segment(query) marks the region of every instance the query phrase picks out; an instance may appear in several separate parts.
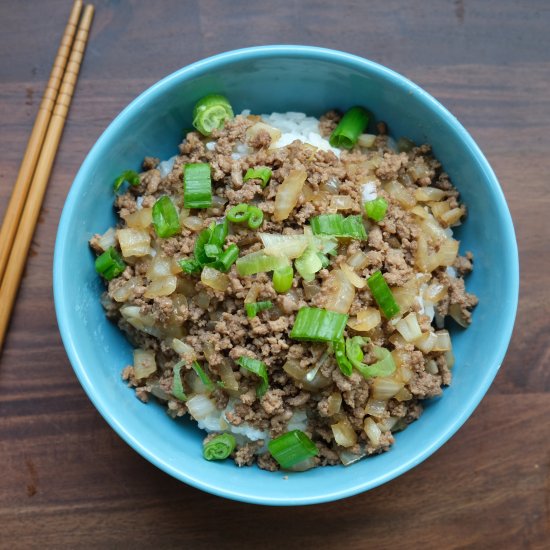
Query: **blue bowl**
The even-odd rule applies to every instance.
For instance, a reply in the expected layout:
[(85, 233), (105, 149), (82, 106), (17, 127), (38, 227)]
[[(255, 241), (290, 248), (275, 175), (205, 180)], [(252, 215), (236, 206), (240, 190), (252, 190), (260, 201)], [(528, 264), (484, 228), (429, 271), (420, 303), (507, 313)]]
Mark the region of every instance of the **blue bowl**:
[[(404, 77), (380, 65), (346, 53), (304, 46), (265, 46), (232, 51), (190, 65), (161, 80), (134, 100), (109, 126), (91, 150), (78, 173), (65, 204), (58, 229), (54, 261), (54, 291), (56, 311), (62, 339), (75, 372), (92, 402), (115, 431), (145, 458), (179, 480), (216, 495), (247, 502), (272, 505), (299, 505), (333, 501), (371, 489), (400, 475), (426, 459), (457, 431), (483, 398), (501, 365), (510, 339), (517, 306), (519, 270), (516, 240), (510, 215), (499, 183), (481, 151), (457, 119), (431, 96)], [(99, 300), (104, 285), (94, 271), (93, 256), (86, 243), (93, 233), (102, 232), (114, 224), (112, 180), (125, 169), (138, 169), (144, 156), (168, 158), (176, 153), (183, 129), (190, 126), (193, 105), (200, 97), (216, 91), (229, 97), (236, 112), (249, 107), (253, 112), (300, 111), (317, 116), (334, 107), (343, 110), (360, 103), (373, 111), (376, 118), (387, 121), (394, 137), (405, 135), (419, 143), (430, 143), (469, 208), (468, 220), (456, 233), (461, 242), (461, 251), (472, 250), (476, 259), (474, 272), (467, 280), (467, 288), (481, 298), (471, 328), (453, 332), (456, 361), (453, 384), (443, 392), (443, 397), (429, 401), (421, 419), (396, 436), (396, 443), (389, 452), (364, 460), (349, 467), (337, 466), (311, 470), (303, 473), (269, 473), (254, 467), (238, 469), (231, 461), (211, 463), (202, 459), (202, 433), (188, 420), (171, 420), (157, 403), (142, 404), (121, 380), (121, 369), (131, 361), (131, 347), (116, 327), (106, 319)]]

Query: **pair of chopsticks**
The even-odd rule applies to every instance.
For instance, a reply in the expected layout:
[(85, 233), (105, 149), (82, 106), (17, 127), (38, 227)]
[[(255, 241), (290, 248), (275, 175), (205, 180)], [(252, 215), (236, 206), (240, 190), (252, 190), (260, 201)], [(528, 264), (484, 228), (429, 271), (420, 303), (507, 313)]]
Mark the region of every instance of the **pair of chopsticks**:
[(36, 225), (76, 83), (94, 13), (94, 6), (88, 5), (83, 9), (83, 0), (76, 0), (65, 29), (21, 165), (0, 232), (0, 350), (1, 350)]

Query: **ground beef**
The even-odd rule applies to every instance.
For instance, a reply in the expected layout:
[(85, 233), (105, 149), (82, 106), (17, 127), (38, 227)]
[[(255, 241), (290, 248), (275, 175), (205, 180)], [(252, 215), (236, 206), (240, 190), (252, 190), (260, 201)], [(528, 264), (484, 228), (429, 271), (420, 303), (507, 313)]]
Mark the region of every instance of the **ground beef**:
[[(414, 283), (419, 272), (417, 256), (423, 231), (425, 202), (410, 210), (417, 188), (428, 186), (444, 190), (449, 208), (461, 207), (458, 193), (426, 144), (401, 153), (392, 151), (385, 124), (377, 124), (378, 134), (369, 150), (355, 147), (338, 155), (296, 142), (277, 149), (268, 131), (248, 132), (259, 117), (237, 116), (206, 138), (193, 130), (181, 144), (171, 172), (162, 177), (158, 158), (145, 157), (139, 185), (121, 191), (114, 202), (122, 219), (143, 208), (151, 208), (159, 197), (169, 194), (179, 210), (186, 208), (182, 196), (182, 174), (187, 163), (210, 163), (214, 201), (211, 208), (186, 211), (180, 233), (160, 239), (150, 227), (151, 255), (128, 258), (126, 270), (109, 282), (102, 303), (108, 316), (126, 333), (134, 346), (155, 352), (157, 370), (145, 380), (137, 380), (132, 366), (124, 367), (123, 378), (145, 403), (152, 394), (166, 405), (168, 414), (175, 419), (187, 413), (186, 405), (171, 395), (174, 379), (174, 367), (181, 359), (175, 341), (191, 350), (180, 373), (186, 393), (206, 392), (223, 422), (244, 430), (260, 430), (265, 440), (248, 441), (241, 434), (232, 457), (238, 466), (256, 465), (272, 472), (279, 468), (264, 443), (288, 430), (289, 424), (303, 417), (301, 429), (312, 438), (319, 452), (312, 465), (340, 464), (342, 452), (371, 455), (387, 450), (394, 441), (391, 431), (384, 430), (376, 446), (368, 438), (364, 429), (369, 400), (373, 395), (373, 378), (366, 379), (355, 369), (349, 377), (340, 370), (330, 344), (293, 341), (289, 336), (298, 310), (304, 306), (330, 307), (334, 278), (332, 271), (362, 255), (366, 259), (356, 273), (364, 279), (379, 269), (391, 289)], [(314, 215), (332, 213), (361, 215), (363, 211), (362, 185), (367, 181), (374, 185), (377, 195), (388, 202), (387, 213), (380, 222), (366, 221), (367, 241), (340, 239), (333, 256), (327, 256), (330, 265), (318, 271), (308, 283), (296, 274), (290, 292), (277, 294), (269, 272), (240, 277), (234, 264), (224, 276), (226, 291), (215, 290), (201, 282), (199, 275), (181, 272), (178, 261), (193, 259), (198, 231), (218, 223), (232, 206), (242, 203), (256, 205), (265, 215), (260, 232), (290, 234), (301, 233)], [(444, 352), (423, 353), (400, 337), (394, 322), (383, 319), (368, 334), (371, 343), (364, 347), (364, 363), (375, 363), (374, 344), (398, 353), (403, 366), (395, 372), (396, 379), (407, 373), (402, 402), (392, 398), (374, 422), (393, 420), (397, 432), (422, 414), (420, 400), (441, 394), (441, 387), (451, 383), (451, 370)], [(434, 281), (448, 289), (447, 295), (434, 306), (439, 317), (454, 313), (467, 325), (478, 298), (466, 291), (463, 277), (473, 269), (471, 253), (456, 257), (454, 270), (439, 266), (426, 276), (419, 273), (418, 291)], [(304, 170), (308, 177), (287, 220), (275, 222), (272, 218), (279, 186), (292, 170)], [(257, 230), (251, 231), (246, 224), (231, 224), (224, 246), (237, 244), (240, 257), (263, 249)], [(368, 308), (378, 307), (368, 286), (357, 288), (349, 312), (350, 322)], [(163, 276), (171, 292), (151, 296), (151, 270), (158, 258), (165, 258), (169, 266)], [(345, 419), (357, 433), (357, 445), (344, 449), (336, 444), (331, 426)], [(265, 363), (269, 384), (266, 392), (260, 391), (260, 377), (240, 364), (242, 357)], [(415, 300), (401, 312), (415, 311), (422, 333), (434, 330), (431, 317), (421, 313), (421, 301)], [(242, 180), (247, 169), (263, 165), (272, 169), (271, 181), (263, 188), (260, 179)], [(331, 110), (320, 118), (320, 133), (327, 138), (341, 120), (341, 114)], [(272, 307), (250, 318), (244, 308), (251, 295), (254, 301), (271, 301)], [(352, 205), (338, 212), (333, 205), (333, 195), (351, 197)], [(96, 255), (102, 253), (97, 234), (89, 242)], [(336, 395), (342, 401), (335, 415), (329, 405)], [(201, 376), (191, 368), (194, 358), (205, 371)], [(438, 239), (428, 247), (432, 253), (441, 245)], [(348, 325), (345, 338), (357, 334)], [(117, 302), (121, 294), (127, 289), (127, 298)], [(193, 220), (200, 225), (191, 229)]]

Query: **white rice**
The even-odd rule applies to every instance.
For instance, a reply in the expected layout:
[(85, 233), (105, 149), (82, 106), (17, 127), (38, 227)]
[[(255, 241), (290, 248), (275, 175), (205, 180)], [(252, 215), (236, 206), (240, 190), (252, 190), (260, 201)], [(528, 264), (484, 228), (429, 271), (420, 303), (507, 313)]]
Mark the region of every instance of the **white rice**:
[(314, 117), (310, 117), (303, 113), (295, 112), (275, 113), (261, 115), (264, 122), (280, 130), (282, 134), (280, 138), (272, 145), (279, 149), (289, 144), (296, 140), (306, 143), (325, 151), (332, 151), (336, 156), (340, 157), (340, 150), (331, 146), (329, 142), (321, 136), (319, 129), (319, 120)]
[(176, 159), (176, 155), (166, 160), (159, 163), (158, 168), (159, 171), (162, 178), (168, 176), (171, 172), (173, 168)]
[(374, 181), (367, 181), (361, 185), (361, 193), (363, 202), (367, 202), (376, 199), (377, 196), (376, 185)]

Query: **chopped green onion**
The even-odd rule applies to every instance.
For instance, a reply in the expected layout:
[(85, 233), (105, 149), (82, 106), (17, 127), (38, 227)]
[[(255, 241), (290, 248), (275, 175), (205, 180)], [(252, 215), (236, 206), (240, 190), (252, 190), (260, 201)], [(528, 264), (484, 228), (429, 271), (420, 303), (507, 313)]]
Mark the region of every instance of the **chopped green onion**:
[(245, 309), (248, 317), (251, 318), (256, 317), (259, 312), (273, 308), (273, 303), (270, 301), (261, 301), (259, 302), (249, 303), (245, 303)]
[(389, 319), (398, 313), (400, 309), (394, 297), (381, 272), (377, 271), (367, 279), (367, 283), (377, 304), (387, 319)]
[(345, 346), (345, 352), (347, 357), (352, 365), (356, 367), (363, 366), (365, 365), (362, 362), (364, 358), (364, 354), (362, 350), (362, 346), (368, 344), (369, 340), (368, 338), (364, 338), (360, 336), (356, 336), (351, 338), (346, 339)]
[(243, 356), (236, 360), (238, 365), (252, 373), (256, 375), (261, 379), (261, 383), (257, 388), (257, 394), (259, 397), (263, 396), (266, 392), (268, 388), (269, 384), (266, 364), (261, 361)]
[(299, 430), (293, 430), (282, 435), (272, 440), (268, 444), (269, 452), (282, 468), (289, 468), (307, 459), (318, 455), (318, 449), (311, 439), (303, 432)]
[(365, 209), (367, 217), (368, 217), (378, 222), (382, 220), (386, 213), (388, 206), (387, 202), (383, 197), (379, 197), (373, 200), (365, 202)]
[(239, 249), (235, 244), (231, 244), (224, 252), (222, 248), (228, 233), (228, 222), (225, 220), (219, 224), (211, 223), (209, 227), (201, 231), (196, 239), (194, 249), (194, 258), (179, 261), (180, 266), (184, 272), (191, 274), (200, 272), (202, 267), (208, 266), (223, 272), (227, 272), (238, 257)]
[(294, 271), (290, 265), (288, 265), (278, 269), (273, 270), (273, 278), (272, 276), (274, 290), (278, 293), (285, 293), (289, 291), (292, 286), (293, 282)]
[(153, 225), (158, 236), (162, 238), (170, 237), (179, 232), (181, 228), (178, 213), (170, 197), (166, 196), (162, 196), (155, 203), (152, 209), (152, 215)]
[(210, 391), (214, 390), (214, 385), (206, 373), (197, 361), (194, 361), (191, 366), (200, 379), (203, 385)]
[(318, 235), (325, 235), (348, 238), (353, 238), (361, 240), (365, 240), (367, 235), (360, 215), (352, 215), (345, 217), (340, 214), (322, 214), (312, 218), (310, 224), (313, 234)]
[(203, 455), (206, 460), (223, 460), (229, 457), (236, 447), (236, 439), (231, 433), (224, 433), (214, 437), (204, 445), (203, 451)]
[(115, 179), (113, 186), (115, 192), (117, 192), (123, 184), (124, 182), (128, 182), (132, 186), (138, 186), (140, 183), (140, 179), (139, 175), (136, 171), (128, 170), (123, 172), (120, 176)]
[(251, 168), (248, 169), (243, 179), (244, 183), (252, 179), (260, 179), (262, 182), (261, 187), (265, 188), (269, 182), (272, 174), (272, 170), (268, 167), (262, 166), (261, 167)]
[(237, 271), (240, 276), (245, 276), (265, 272), (273, 271), (289, 265), (289, 260), (284, 256), (274, 256), (265, 254), (265, 252), (260, 250), (238, 258), (236, 262)]
[(217, 245), (221, 247), (223, 244), (228, 234), (228, 222), (225, 218), (221, 223), (214, 225), (211, 230), (212, 232), (211, 236), (209, 240), (209, 244), (213, 244)]
[(377, 360), (374, 364), (368, 365), (364, 364), (361, 362), (354, 364), (354, 366), (364, 378), (381, 377), (389, 376), (395, 372), (396, 366), (392, 355), (390, 351), (382, 347), (374, 346), (374, 353)]
[(249, 204), (241, 203), (235, 206), (234, 206), (227, 211), (226, 216), (227, 220), (233, 223), (241, 223), (247, 221), (250, 215), (249, 210)]
[(359, 106), (355, 106), (347, 111), (329, 138), (330, 145), (334, 147), (351, 149), (357, 142), (360, 136), (368, 126), (369, 119), (372, 115), (367, 110)]
[(210, 164), (206, 163), (193, 163), (191, 164), (186, 164), (184, 170), (184, 207), (189, 209), (196, 208), (207, 208), (211, 206), (212, 202), (212, 195), (211, 172)]
[(188, 274), (194, 274), (200, 272), (201, 266), (199, 262), (194, 258), (189, 259), (179, 260), (179, 265), (184, 272)]
[(290, 334), (291, 338), (299, 340), (332, 342), (337, 341), (341, 339), (348, 319), (348, 315), (320, 308), (304, 307), (298, 311), (294, 325)]
[(115, 249), (114, 247), (110, 247), (95, 259), (95, 268), (97, 272), (107, 280), (111, 280), (124, 272), (126, 265), (119, 253)]
[(233, 118), (234, 114), (231, 106), (226, 97), (218, 94), (209, 94), (198, 101), (193, 110), (193, 125), (202, 135), (209, 136), (214, 129), (222, 128), (226, 120)]
[(330, 265), (330, 261), (326, 254), (319, 252), (317, 254), (321, 262), (322, 268), (326, 268)]
[(345, 351), (345, 346), (343, 338), (333, 343), (333, 347), (335, 356), (338, 366), (343, 374), (348, 377), (351, 376), (353, 370), (353, 366), (347, 357)]
[(181, 401), (186, 401), (187, 397), (183, 389), (183, 385), (181, 375), (181, 368), (185, 365), (184, 361), (179, 361), (173, 368), (173, 380), (171, 390), (171, 394), (177, 399)]
[(205, 251), (206, 245), (210, 244), (210, 240), (212, 235), (213, 225), (201, 231), (197, 237), (195, 241), (194, 251), (195, 257), (197, 261), (201, 267), (207, 264), (211, 261), (207, 255)]
[(298, 272), (307, 283), (315, 279), (315, 274), (323, 268), (323, 263), (313, 246), (308, 246), (303, 254), (295, 260), (295, 267)]
[(204, 247), (204, 252), (207, 257), (214, 259), (218, 259), (221, 254), (221, 248), (219, 245), (215, 244), (210, 244), (206, 243)]
[(248, 217), (248, 227), (251, 229), (256, 229), (260, 227), (263, 221), (264, 215), (262, 210), (256, 206), (250, 205), (248, 209), (249, 216)]
[(214, 267), (220, 271), (225, 272), (229, 271), (230, 268), (237, 259), (239, 254), (239, 249), (236, 244), (232, 244), (221, 254), (213, 267)]
[(226, 218), (233, 223), (239, 223), (248, 222), (248, 227), (252, 229), (258, 228), (262, 223), (264, 214), (259, 208), (253, 205), (249, 205), (244, 203), (241, 203), (228, 210), (226, 214)]

